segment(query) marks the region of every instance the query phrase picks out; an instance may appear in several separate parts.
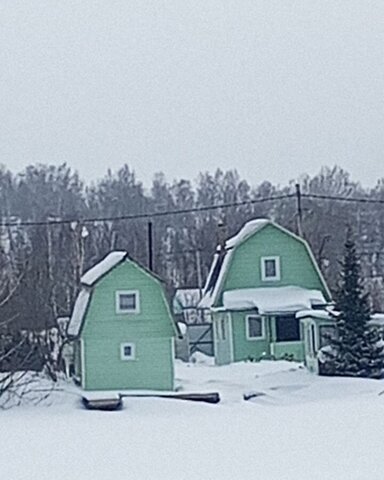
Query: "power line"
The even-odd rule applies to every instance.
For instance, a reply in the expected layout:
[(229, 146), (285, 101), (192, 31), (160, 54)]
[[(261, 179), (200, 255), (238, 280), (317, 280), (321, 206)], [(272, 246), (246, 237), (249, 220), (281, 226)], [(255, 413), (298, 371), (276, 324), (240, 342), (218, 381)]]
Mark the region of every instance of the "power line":
[(317, 199), (337, 201), (344, 202), (360, 203), (373, 204), (384, 204), (384, 199), (380, 199), (362, 198), (337, 196), (333, 195), (317, 194), (305, 193), (301, 193), (301, 198)]
[(116, 216), (103, 217), (83, 218), (61, 219), (54, 219), (42, 221), (24, 221), (2, 222), (1, 225), (6, 227), (25, 226), (49, 226), (69, 224), (78, 222), (84, 225), (91, 223), (113, 221), (118, 221), (144, 219), (152, 219), (152, 218), (201, 212), (222, 209), (231, 208), (264, 203), (272, 201), (278, 201), (291, 198), (295, 196), (295, 194), (285, 194), (281, 195), (260, 198), (238, 202), (225, 203), (207, 206), (189, 208), (183, 209), (162, 211), (158, 212), (150, 212), (138, 214), (131, 214)]
[[(66, 219), (54, 218), (49, 220), (33, 221), (20, 221), (2, 222), (1, 225), (5, 227), (21, 227), (44, 226), (66, 225), (74, 223), (80, 223), (83, 225), (100, 222), (106, 222), (111, 221), (116, 222), (130, 220), (151, 219), (161, 217), (187, 214), (196, 213), (221, 209), (233, 208), (270, 202), (274, 202), (297, 197), (297, 193), (290, 193), (242, 201), (240, 202), (232, 202), (206, 206), (189, 208), (174, 210), (170, 210), (113, 216), (74, 218)], [(305, 193), (301, 193), (301, 198), (343, 202), (373, 204), (384, 204), (384, 199), (359, 198), (320, 194)]]

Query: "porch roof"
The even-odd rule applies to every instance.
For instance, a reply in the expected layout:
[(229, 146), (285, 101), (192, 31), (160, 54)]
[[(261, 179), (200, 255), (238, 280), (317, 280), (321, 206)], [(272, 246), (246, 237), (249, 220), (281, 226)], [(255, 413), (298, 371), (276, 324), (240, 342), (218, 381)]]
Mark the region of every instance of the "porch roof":
[(223, 292), (223, 305), (225, 310), (252, 310), (257, 309), (258, 313), (262, 314), (285, 313), (294, 313), (303, 310), (311, 309), (315, 305), (325, 305), (326, 301), (321, 291), (307, 289), (295, 286), (286, 286), (284, 287), (273, 287), (257, 288), (237, 289)]

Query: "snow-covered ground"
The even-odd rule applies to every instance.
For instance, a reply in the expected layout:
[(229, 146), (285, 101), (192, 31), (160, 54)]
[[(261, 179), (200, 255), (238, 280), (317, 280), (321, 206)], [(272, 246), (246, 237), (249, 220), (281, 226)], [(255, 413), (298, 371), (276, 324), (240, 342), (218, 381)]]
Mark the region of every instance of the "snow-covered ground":
[[(18, 480), (62, 480), (66, 479), (97, 480), (131, 479), (135, 480), (188, 479), (220, 480), (233, 479), (304, 480), (382, 480), (384, 476), (384, 393), (384, 381), (316, 377), (297, 364), (286, 362), (241, 363), (217, 368), (200, 356), (194, 364), (177, 363), (177, 381), (183, 391), (219, 391), (223, 401), (216, 405), (161, 399), (125, 399), (124, 410), (116, 412), (87, 411), (81, 408), (76, 389), (69, 384), (62, 383), (59, 390), (37, 406), (25, 405), (0, 412), (1, 437), (0, 460), (1, 479)], [(251, 401), (243, 401), (243, 393), (258, 393)]]

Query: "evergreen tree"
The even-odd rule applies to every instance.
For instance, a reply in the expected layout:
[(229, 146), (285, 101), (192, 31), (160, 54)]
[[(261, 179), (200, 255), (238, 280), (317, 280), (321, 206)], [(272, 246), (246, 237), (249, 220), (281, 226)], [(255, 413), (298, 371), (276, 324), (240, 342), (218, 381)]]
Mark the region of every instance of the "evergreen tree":
[(363, 291), (359, 262), (357, 257), (355, 245), (350, 229), (348, 231), (344, 251), (344, 256), (341, 266), (341, 283), (335, 309), (338, 313), (336, 317), (337, 337), (331, 340), (332, 353), (329, 354), (329, 361), (327, 361), (327, 372), (336, 375), (377, 378), (382, 376), (384, 365), (384, 353), (377, 330), (369, 324), (370, 320), (370, 309), (367, 295)]

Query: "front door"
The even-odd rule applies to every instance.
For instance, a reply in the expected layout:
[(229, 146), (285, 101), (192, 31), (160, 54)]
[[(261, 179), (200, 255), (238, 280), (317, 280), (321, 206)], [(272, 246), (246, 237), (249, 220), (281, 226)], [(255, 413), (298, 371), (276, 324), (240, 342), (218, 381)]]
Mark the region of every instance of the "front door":
[(231, 363), (233, 361), (232, 338), (231, 318), (229, 313), (220, 313), (215, 319), (215, 327), (214, 331), (215, 343), (215, 360), (218, 365), (222, 365)]

